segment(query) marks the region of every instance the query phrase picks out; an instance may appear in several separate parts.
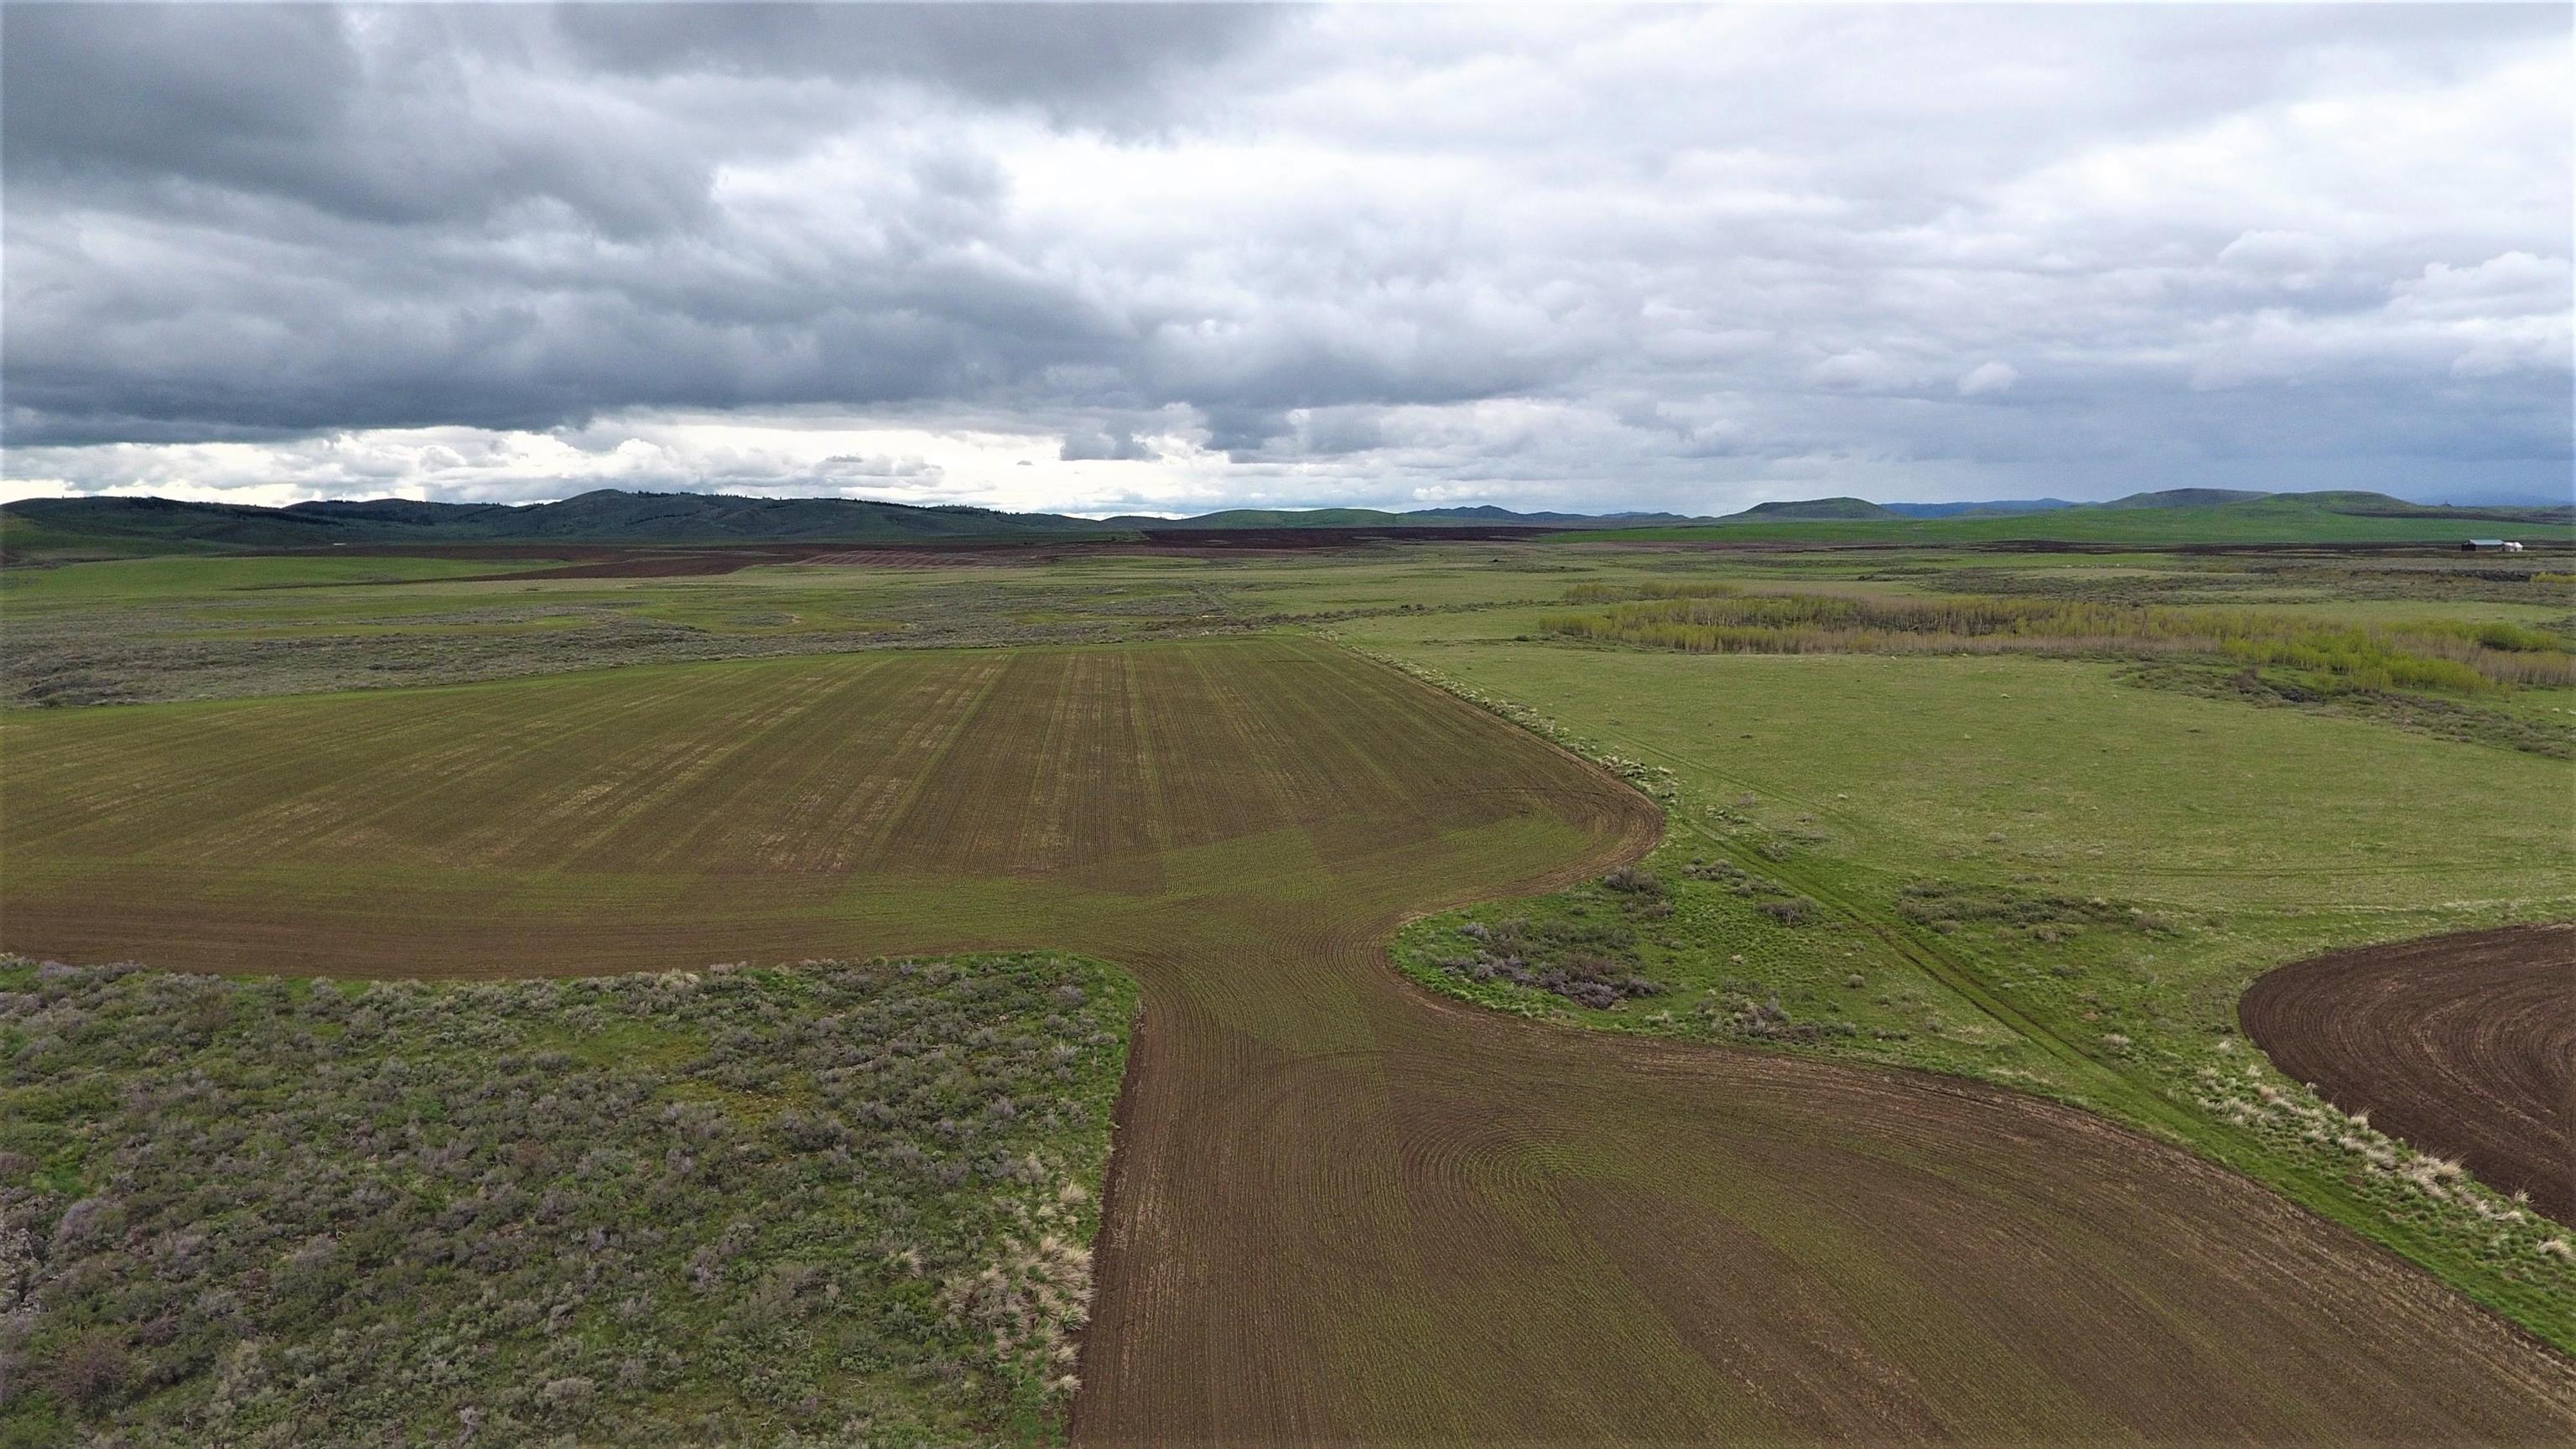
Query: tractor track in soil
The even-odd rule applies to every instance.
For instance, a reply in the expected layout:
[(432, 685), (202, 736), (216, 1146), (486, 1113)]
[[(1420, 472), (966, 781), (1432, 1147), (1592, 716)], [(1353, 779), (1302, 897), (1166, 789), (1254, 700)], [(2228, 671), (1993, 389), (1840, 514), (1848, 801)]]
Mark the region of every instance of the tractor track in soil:
[(2, 720), (0, 945), (32, 954), (311, 974), (501, 976), (1021, 945), (1088, 952), (1134, 972), (1146, 1004), (1125, 1087), (1074, 1430), (1079, 1442), (2168, 1440), (2563, 1442), (2576, 1427), (2576, 1365), (2385, 1252), (2226, 1169), (2079, 1110), (1962, 1081), (1553, 1027), (1433, 1000), (1391, 969), (1385, 943), (1409, 914), (1560, 885), (1643, 855), (1663, 829), (1657, 807), (1620, 781), (1461, 701), (1312, 640), (1261, 638), (1110, 649), (849, 656), (640, 669), (469, 686)]
[(2527, 1191), (2534, 1207), (2563, 1223), (2576, 1225), (2576, 1028), (2576, 924), (2509, 927), (2337, 952), (2275, 969), (2257, 980), (2239, 1002), (2239, 1017), (2248, 1035), (2287, 1073), (2316, 1087), (2342, 1111), (2367, 1113), (2374, 1126), (2426, 1152), (2458, 1158), (2481, 1180), (2505, 1192)]

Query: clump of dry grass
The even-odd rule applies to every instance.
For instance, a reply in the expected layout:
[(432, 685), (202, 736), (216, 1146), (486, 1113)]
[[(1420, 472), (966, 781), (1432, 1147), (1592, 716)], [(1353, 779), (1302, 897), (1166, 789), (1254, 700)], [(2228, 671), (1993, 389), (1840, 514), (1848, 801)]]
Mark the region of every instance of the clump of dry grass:
[[(2421, 1152), (2370, 1127), (2366, 1110), (2347, 1114), (2323, 1100), (2313, 1087), (2280, 1077), (2262, 1060), (2246, 1061), (2239, 1070), (2225, 1058), (2233, 1043), (2213, 1043), (2214, 1059), (2198, 1068), (2198, 1107), (2281, 1146), (2313, 1154), (2393, 1217), (2440, 1224), (2442, 1232), (2478, 1233), (2479, 1256), (2502, 1267), (2520, 1259), (2526, 1266), (2507, 1269), (2509, 1277), (2554, 1271), (2530, 1267), (2524, 1253), (2535, 1253), (2560, 1268), (2576, 1266), (2576, 1247), (2550, 1247), (2565, 1238), (2543, 1238), (2548, 1222), (2530, 1211), (2528, 1192), (2505, 1196), (2479, 1182), (2459, 1158)], [(2576, 1274), (2569, 1274), (2564, 1289), (2576, 1300)]]
[(949, 1320), (979, 1334), (991, 1363), (1018, 1381), (1036, 1386), (1050, 1400), (1066, 1397), (1080, 1386), (1071, 1370), (1080, 1354), (1073, 1336), (1087, 1322), (1093, 1295), (1092, 1256), (1088, 1248), (1069, 1236), (1070, 1216), (1066, 1209), (1083, 1201), (1078, 1184), (1066, 1182), (1051, 1200), (1020, 1208), (1018, 1232), (999, 1243), (999, 1252), (978, 1270), (950, 1275), (941, 1285), (939, 1301)]

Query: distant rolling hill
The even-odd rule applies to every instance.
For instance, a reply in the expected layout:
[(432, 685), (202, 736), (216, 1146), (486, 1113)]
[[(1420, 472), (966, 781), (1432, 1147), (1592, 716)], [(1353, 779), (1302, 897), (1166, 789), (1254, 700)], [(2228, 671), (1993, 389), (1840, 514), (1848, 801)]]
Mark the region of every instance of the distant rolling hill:
[(1733, 515), (1729, 519), (1776, 520), (1831, 520), (1894, 519), (1904, 516), (1883, 505), (1853, 497), (1834, 497), (1825, 499), (1765, 502)]
[(645, 545), (910, 544), (970, 541), (1125, 539), (1166, 531), (1524, 529), (1567, 538), (1918, 542), (1927, 544), (2046, 540), (2135, 545), (2157, 543), (2436, 541), (2476, 535), (2566, 541), (2576, 509), (2524, 507), (2451, 508), (2412, 504), (2383, 494), (2351, 491), (2281, 494), (2183, 488), (2088, 505), (2049, 499), (1975, 503), (1883, 505), (1853, 497), (1769, 502), (1720, 519), (1640, 512), (1590, 515), (1471, 506), (1396, 512), (1370, 509), (1230, 510), (1177, 520), (1133, 514), (1105, 519), (838, 498), (771, 498), (598, 490), (552, 503), (509, 505), (384, 500), (311, 502), (276, 508), (131, 497), (34, 498), (0, 507), (0, 552), (18, 558), (323, 548), (490, 544)]
[(1401, 513), (1367, 509), (1232, 510), (1179, 520), (1133, 514), (1101, 520), (955, 506), (932, 507), (840, 498), (755, 498), (726, 495), (598, 490), (556, 502), (520, 505), (439, 503), (408, 500), (318, 501), (278, 508), (128, 497), (29, 499), (0, 508), (0, 545), (18, 554), (89, 551), (249, 550), (488, 543), (687, 545), (814, 543), (885, 544), (975, 540), (1128, 538), (1159, 529), (1229, 530), (1453, 528), (1462, 525), (1548, 529), (1673, 525), (1707, 521), (1670, 513), (1628, 513), (1600, 516), (1555, 512), (1523, 514), (1491, 506), (1438, 508)]
[(2258, 491), (2205, 488), (2183, 488), (2134, 494), (2092, 506), (2108, 509), (2153, 509), (2221, 506), (2279, 496)]
[(63, 536), (253, 548), (323, 547), (338, 544), (468, 543), (472, 542), (711, 543), (797, 541), (881, 541), (1109, 532), (1099, 522), (1045, 514), (1016, 515), (976, 508), (930, 507), (837, 498), (756, 498), (695, 494), (654, 494), (599, 490), (557, 502), (526, 505), (452, 504), (397, 500), (311, 502), (276, 508), (117, 497), (26, 500), (6, 506), (7, 515)]
[(812, 542), (876, 543), (1117, 535), (1120, 529), (1092, 520), (961, 507), (930, 507), (837, 498), (751, 498), (722, 495), (632, 493), (603, 489), (553, 503), (522, 505), (452, 504), (397, 500), (311, 502), (276, 508), (117, 497), (23, 500), (0, 509), (9, 526), (0, 538), (15, 553), (94, 546), (138, 552), (199, 548), (244, 550), (483, 543), (681, 544)]
[(1571, 537), (1605, 541), (1887, 543), (1924, 545), (2041, 542), (2139, 547), (2263, 543), (2446, 543), (2481, 536), (2563, 544), (2576, 540), (2576, 508), (2518, 507), (2451, 508), (2408, 503), (2383, 494), (2345, 491), (2279, 494), (2189, 489), (2138, 495), (2104, 504), (2073, 504), (2035, 512), (1965, 511), (1947, 516), (1911, 517), (1886, 509), (1877, 516), (1791, 511), (1812, 506), (1839, 511), (1849, 500), (1823, 500), (1817, 505), (1768, 506), (1699, 526), (1595, 530)]

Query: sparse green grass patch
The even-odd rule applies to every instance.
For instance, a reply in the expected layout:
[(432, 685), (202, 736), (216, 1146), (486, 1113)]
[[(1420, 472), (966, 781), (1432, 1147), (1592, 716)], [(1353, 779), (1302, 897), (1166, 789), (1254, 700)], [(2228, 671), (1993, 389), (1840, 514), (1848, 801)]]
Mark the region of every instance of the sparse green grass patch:
[[(2007, 1084), (2072, 1087), (2050, 1058), (2009, 1033), (1993, 1031), (1974, 1007), (1853, 921), (1700, 843), (1676, 837), (1639, 867), (1658, 883), (1652, 891), (1623, 891), (1600, 881), (1543, 897), (1492, 903), (1429, 918), (1406, 927), (1392, 951), (1399, 970), (1428, 987), (1499, 1010), (1597, 1027), (1761, 1047), (1832, 1046), (1833, 1053), (1889, 1065), (1959, 1071)], [(1622, 989), (1641, 980), (1650, 990)]]

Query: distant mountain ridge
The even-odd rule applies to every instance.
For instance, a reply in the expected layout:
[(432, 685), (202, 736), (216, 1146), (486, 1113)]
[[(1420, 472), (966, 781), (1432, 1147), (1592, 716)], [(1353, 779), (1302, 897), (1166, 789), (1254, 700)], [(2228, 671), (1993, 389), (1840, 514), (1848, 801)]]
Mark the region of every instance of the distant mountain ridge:
[(519, 505), (438, 503), (407, 500), (314, 501), (277, 508), (145, 498), (105, 497), (22, 500), (0, 511), (55, 532), (91, 538), (196, 543), (242, 548), (289, 548), (360, 544), (527, 542), (603, 543), (860, 542), (1105, 534), (1118, 530), (1095, 521), (1050, 514), (1013, 514), (971, 507), (933, 507), (840, 498), (753, 498), (715, 494), (658, 494), (597, 490), (557, 502)]
[(1371, 509), (1231, 510), (1181, 519), (1129, 515), (1097, 520), (1050, 513), (1016, 513), (966, 506), (926, 506), (833, 497), (765, 498), (718, 494), (628, 492), (603, 488), (551, 503), (509, 505), (387, 500), (323, 500), (273, 507), (126, 497), (35, 498), (0, 507), (0, 514), (67, 538), (249, 549), (480, 543), (687, 544), (830, 542), (867, 543), (1133, 537), (1155, 529), (1402, 528), (1470, 524), (1548, 529), (1681, 525), (1712, 521), (1664, 511), (1589, 515), (1558, 512), (1518, 513), (1489, 505), (1392, 512)]
[(324, 548), (351, 545), (522, 543), (685, 545), (1128, 539), (1160, 530), (1401, 529), (1474, 526), (1556, 531), (1702, 529), (1805, 523), (1889, 528), (2045, 514), (2060, 518), (2174, 509), (2221, 515), (2283, 509), (2366, 518), (2488, 520), (2533, 524), (2576, 523), (2576, 509), (2510, 506), (2463, 508), (2415, 504), (2376, 492), (2339, 491), (2287, 494), (2192, 488), (2135, 494), (2096, 505), (2053, 499), (1884, 505), (1851, 496), (1766, 502), (1717, 519), (1664, 512), (1516, 512), (1491, 505), (1453, 506), (1401, 512), (1357, 508), (1233, 509), (1178, 520), (1133, 514), (1104, 519), (828, 497), (766, 497), (596, 490), (555, 502), (511, 505), (385, 500), (327, 500), (272, 507), (129, 497), (32, 498), (0, 507), (0, 543), (12, 551)]

